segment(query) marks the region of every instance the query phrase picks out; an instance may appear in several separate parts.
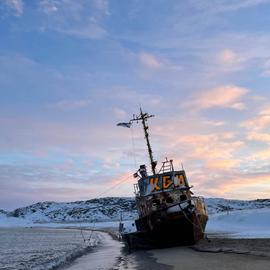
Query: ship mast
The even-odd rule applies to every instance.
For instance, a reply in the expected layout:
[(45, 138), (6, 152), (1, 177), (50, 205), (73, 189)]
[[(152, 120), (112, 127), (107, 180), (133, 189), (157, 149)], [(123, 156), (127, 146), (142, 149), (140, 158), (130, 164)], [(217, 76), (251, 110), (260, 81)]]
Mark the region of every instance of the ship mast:
[(153, 156), (153, 152), (150, 143), (148, 130), (149, 128), (147, 124), (147, 119), (153, 117), (154, 117), (154, 115), (150, 115), (147, 113), (143, 113), (142, 109), (140, 107), (140, 113), (138, 116), (134, 115), (133, 114), (133, 119), (130, 120), (130, 123), (136, 121), (138, 124), (138, 121), (142, 121), (142, 123), (144, 131), (146, 141), (148, 150), (148, 152), (150, 160), (151, 167), (153, 174), (156, 174), (155, 168), (157, 163), (155, 162)]

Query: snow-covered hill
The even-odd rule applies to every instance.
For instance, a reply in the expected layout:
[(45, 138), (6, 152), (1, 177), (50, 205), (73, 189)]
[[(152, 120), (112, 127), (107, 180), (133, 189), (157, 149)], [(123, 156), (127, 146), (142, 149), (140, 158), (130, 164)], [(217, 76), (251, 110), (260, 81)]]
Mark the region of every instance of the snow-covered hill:
[(6, 216), (7, 214), (7, 212), (1, 209), (0, 210), (0, 218), (2, 216)]
[[(66, 203), (46, 202), (41, 202), (25, 207), (19, 208), (11, 212), (6, 212), (0, 209), (0, 219), (6, 217), (18, 218), (19, 219), (36, 223), (41, 222), (95, 222), (118, 221), (121, 215), (124, 220), (133, 219), (137, 217), (137, 213), (134, 198), (114, 197), (108, 197), (106, 198), (95, 199), (84, 201), (79, 201)], [(206, 202), (210, 216), (211, 215), (224, 212), (230, 212), (238, 210), (245, 210), (265, 208), (270, 208), (270, 199), (246, 201), (242, 200), (230, 200), (219, 198), (207, 198)]]
[(261, 199), (246, 201), (248, 200), (231, 200), (220, 198), (208, 198), (206, 199), (205, 200), (207, 205), (208, 211), (210, 215), (213, 214), (217, 213), (234, 211), (239, 210), (246, 210), (255, 209), (266, 208), (270, 208), (270, 199)]
[(46, 202), (38, 203), (25, 207), (17, 209), (7, 215), (15, 217), (22, 218), (36, 222), (83, 222), (81, 221), (99, 222), (117, 220), (119, 220), (121, 214), (123, 219), (134, 219), (137, 214), (135, 210), (135, 203), (134, 199), (130, 198), (124, 198), (117, 197), (113, 198), (105, 198), (95, 199), (84, 201), (79, 201), (66, 203)]

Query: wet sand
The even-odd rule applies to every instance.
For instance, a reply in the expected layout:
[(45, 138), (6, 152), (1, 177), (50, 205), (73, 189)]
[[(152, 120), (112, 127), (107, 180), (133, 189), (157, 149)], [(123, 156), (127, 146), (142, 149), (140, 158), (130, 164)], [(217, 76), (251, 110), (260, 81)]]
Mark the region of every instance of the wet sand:
[(164, 270), (169, 270), (173, 269), (178, 270), (197, 270), (251, 270), (257, 269), (264, 270), (270, 270), (270, 239), (211, 239), (211, 242), (204, 240), (195, 246), (189, 247), (177, 247), (162, 249), (158, 249), (146, 251), (136, 251), (123, 257), (120, 265), (114, 269), (124, 270), (125, 269), (134, 269), (141, 270), (145, 269), (149, 270), (153, 269)]
[(220, 252), (227, 253), (241, 254), (252, 255), (263, 257), (268, 257), (270, 260), (270, 239), (232, 239), (212, 238), (208, 240), (205, 239), (200, 241), (199, 243), (192, 247), (194, 250), (203, 252), (220, 253)]
[(166, 269), (184, 270), (182, 269), (189, 270), (217, 270), (251, 270), (258, 269), (263, 270), (270, 269), (270, 258), (251, 255), (235, 254), (215, 253), (199, 252), (191, 249), (187, 247), (177, 247), (169, 249), (161, 250), (153, 250), (148, 252), (152, 257), (156, 259), (156, 263), (157, 262), (171, 267)]
[(270, 239), (231, 239), (213, 238), (209, 241), (205, 240), (200, 241), (197, 245), (188, 247), (178, 247), (159, 249), (134, 251), (130, 253), (124, 246), (124, 244), (118, 241), (110, 230), (110, 234), (104, 233), (103, 243), (92, 251), (92, 252), (81, 257), (76, 260), (71, 264), (60, 269), (69, 270), (133, 270), (184, 270), (217, 270), (252, 270), (257, 269), (264, 270), (270, 270)]

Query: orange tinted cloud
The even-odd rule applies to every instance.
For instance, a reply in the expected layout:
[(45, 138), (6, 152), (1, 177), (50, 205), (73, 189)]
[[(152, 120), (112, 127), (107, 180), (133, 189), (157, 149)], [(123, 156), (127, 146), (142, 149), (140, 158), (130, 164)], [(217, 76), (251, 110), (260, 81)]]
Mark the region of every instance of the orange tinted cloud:
[(264, 115), (262, 116), (257, 116), (257, 117), (244, 122), (242, 125), (244, 127), (251, 129), (260, 130), (266, 128), (270, 126), (270, 115)]
[(176, 138), (176, 142), (187, 145), (189, 149), (187, 153), (191, 159), (200, 159), (202, 160), (211, 167), (215, 167), (226, 166), (227, 168), (235, 165), (239, 162), (234, 158), (234, 152), (240, 149), (244, 144), (243, 142), (238, 140), (234, 140), (232, 133), (226, 133), (222, 134), (210, 134), (204, 135), (182, 136)]
[(232, 85), (228, 85), (226, 86), (222, 86), (209, 90), (203, 91), (197, 96), (192, 100), (185, 105), (201, 110), (202, 109), (207, 109), (216, 107), (225, 108), (230, 108), (238, 110), (242, 110), (245, 109), (245, 105), (241, 100), (249, 91), (248, 89)]
[(270, 134), (264, 133), (250, 132), (248, 135), (248, 139), (251, 140), (259, 141), (263, 142), (270, 143)]
[(242, 123), (241, 126), (248, 129), (259, 130), (265, 129), (266, 128), (270, 126), (270, 112), (266, 111), (261, 111), (257, 116)]
[(228, 194), (233, 193), (231, 194), (237, 193), (238, 189), (241, 194), (241, 190), (247, 190), (246, 192), (246, 196), (252, 198), (256, 197), (263, 190), (266, 195), (269, 197), (270, 193), (266, 194), (267, 190), (269, 190), (270, 188), (270, 173), (265, 173), (267, 174), (260, 174), (256, 175), (256, 174), (245, 175), (235, 176), (230, 178), (226, 181), (225, 181), (220, 185), (220, 189), (221, 187), (223, 195), (224, 193)]
[(206, 196), (217, 197), (222, 197), (238, 199), (270, 198), (270, 173), (242, 173), (238, 170), (216, 170), (210, 169), (206, 167), (203, 167), (199, 170), (195, 170), (187, 174), (191, 177), (191, 184), (194, 185), (194, 189), (196, 193), (203, 194)]

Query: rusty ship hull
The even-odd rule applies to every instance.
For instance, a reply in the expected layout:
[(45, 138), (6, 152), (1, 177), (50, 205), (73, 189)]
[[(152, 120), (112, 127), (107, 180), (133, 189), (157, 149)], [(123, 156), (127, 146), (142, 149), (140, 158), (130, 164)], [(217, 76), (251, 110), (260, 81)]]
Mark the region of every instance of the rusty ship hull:
[[(170, 247), (180, 245), (190, 245), (194, 244), (201, 239), (204, 238), (204, 231), (206, 224), (207, 220), (207, 216), (199, 217), (194, 213), (187, 213), (179, 212), (177, 213), (172, 213), (168, 215), (164, 215), (164, 213), (159, 214), (151, 217), (152, 221), (155, 226), (150, 230), (139, 230), (135, 232), (131, 233), (122, 234), (122, 237), (130, 249), (144, 249), (157, 248)], [(137, 228), (142, 228), (147, 229), (148, 218), (145, 218), (136, 220), (136, 224)]]
[(203, 198), (193, 196), (186, 178), (185, 171), (170, 171), (154, 175), (141, 178), (135, 186), (136, 196), (136, 201), (139, 217), (135, 222), (137, 231), (130, 233), (122, 233), (123, 239), (131, 249), (146, 248), (166, 247), (178, 245), (189, 245), (195, 243), (204, 237), (204, 233), (208, 217), (206, 206)]

